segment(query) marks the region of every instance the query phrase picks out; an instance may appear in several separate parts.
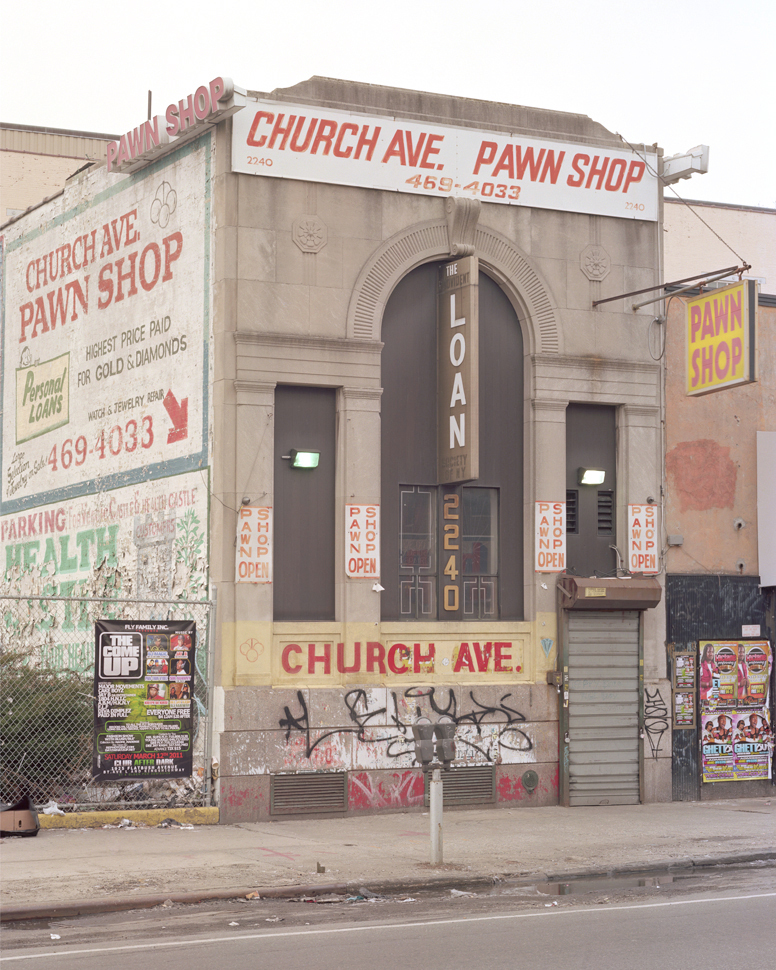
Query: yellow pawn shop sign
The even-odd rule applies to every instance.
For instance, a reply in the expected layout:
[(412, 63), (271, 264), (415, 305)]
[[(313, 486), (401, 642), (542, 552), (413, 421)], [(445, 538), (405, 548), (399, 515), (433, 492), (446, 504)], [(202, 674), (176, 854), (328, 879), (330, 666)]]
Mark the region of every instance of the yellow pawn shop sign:
[(752, 280), (746, 280), (737, 284), (701, 295), (687, 303), (687, 395), (699, 395), (756, 380), (756, 336), (757, 282)]

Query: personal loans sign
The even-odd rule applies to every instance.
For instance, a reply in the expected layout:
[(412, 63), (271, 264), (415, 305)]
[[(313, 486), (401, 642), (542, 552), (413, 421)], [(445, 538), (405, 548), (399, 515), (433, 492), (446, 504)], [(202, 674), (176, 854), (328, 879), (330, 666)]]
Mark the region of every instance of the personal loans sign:
[(474, 130), (424, 124), (385, 117), (346, 113), (323, 108), (256, 100), (235, 116), (233, 124), (232, 169), (242, 173), (341, 184), (436, 196), (462, 196), (505, 205), (517, 205), (654, 221), (658, 219), (657, 157), (652, 154)]

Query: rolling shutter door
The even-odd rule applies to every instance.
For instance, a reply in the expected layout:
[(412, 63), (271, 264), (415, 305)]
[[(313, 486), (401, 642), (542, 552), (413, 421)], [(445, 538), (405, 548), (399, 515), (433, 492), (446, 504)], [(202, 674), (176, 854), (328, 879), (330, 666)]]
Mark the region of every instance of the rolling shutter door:
[(568, 611), (569, 700), (569, 805), (635, 804), (639, 802), (639, 616), (637, 611)]

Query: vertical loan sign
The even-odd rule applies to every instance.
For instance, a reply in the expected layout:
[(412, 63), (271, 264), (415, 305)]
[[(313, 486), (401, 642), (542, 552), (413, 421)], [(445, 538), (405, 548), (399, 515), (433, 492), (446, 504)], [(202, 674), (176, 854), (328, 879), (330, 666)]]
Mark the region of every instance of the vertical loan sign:
[(466, 257), (442, 266), (439, 272), (437, 306), (438, 405), (437, 466), (439, 484), (449, 484), (477, 479), (479, 475), (479, 329), (478, 306), (478, 258)]

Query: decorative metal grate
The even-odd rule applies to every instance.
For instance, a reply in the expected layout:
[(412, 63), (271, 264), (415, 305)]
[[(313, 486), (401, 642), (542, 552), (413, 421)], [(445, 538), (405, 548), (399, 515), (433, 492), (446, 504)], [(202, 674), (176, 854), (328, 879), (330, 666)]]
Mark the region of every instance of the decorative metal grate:
[(270, 776), (270, 815), (290, 815), (320, 813), (345, 813), (347, 809), (347, 772), (321, 772)]
[[(454, 769), (442, 772), (443, 788), (443, 801), (445, 805), (467, 805), (496, 803), (495, 765), (486, 765)], [(425, 806), (429, 805), (429, 790), (430, 772), (426, 772), (425, 780)]]

